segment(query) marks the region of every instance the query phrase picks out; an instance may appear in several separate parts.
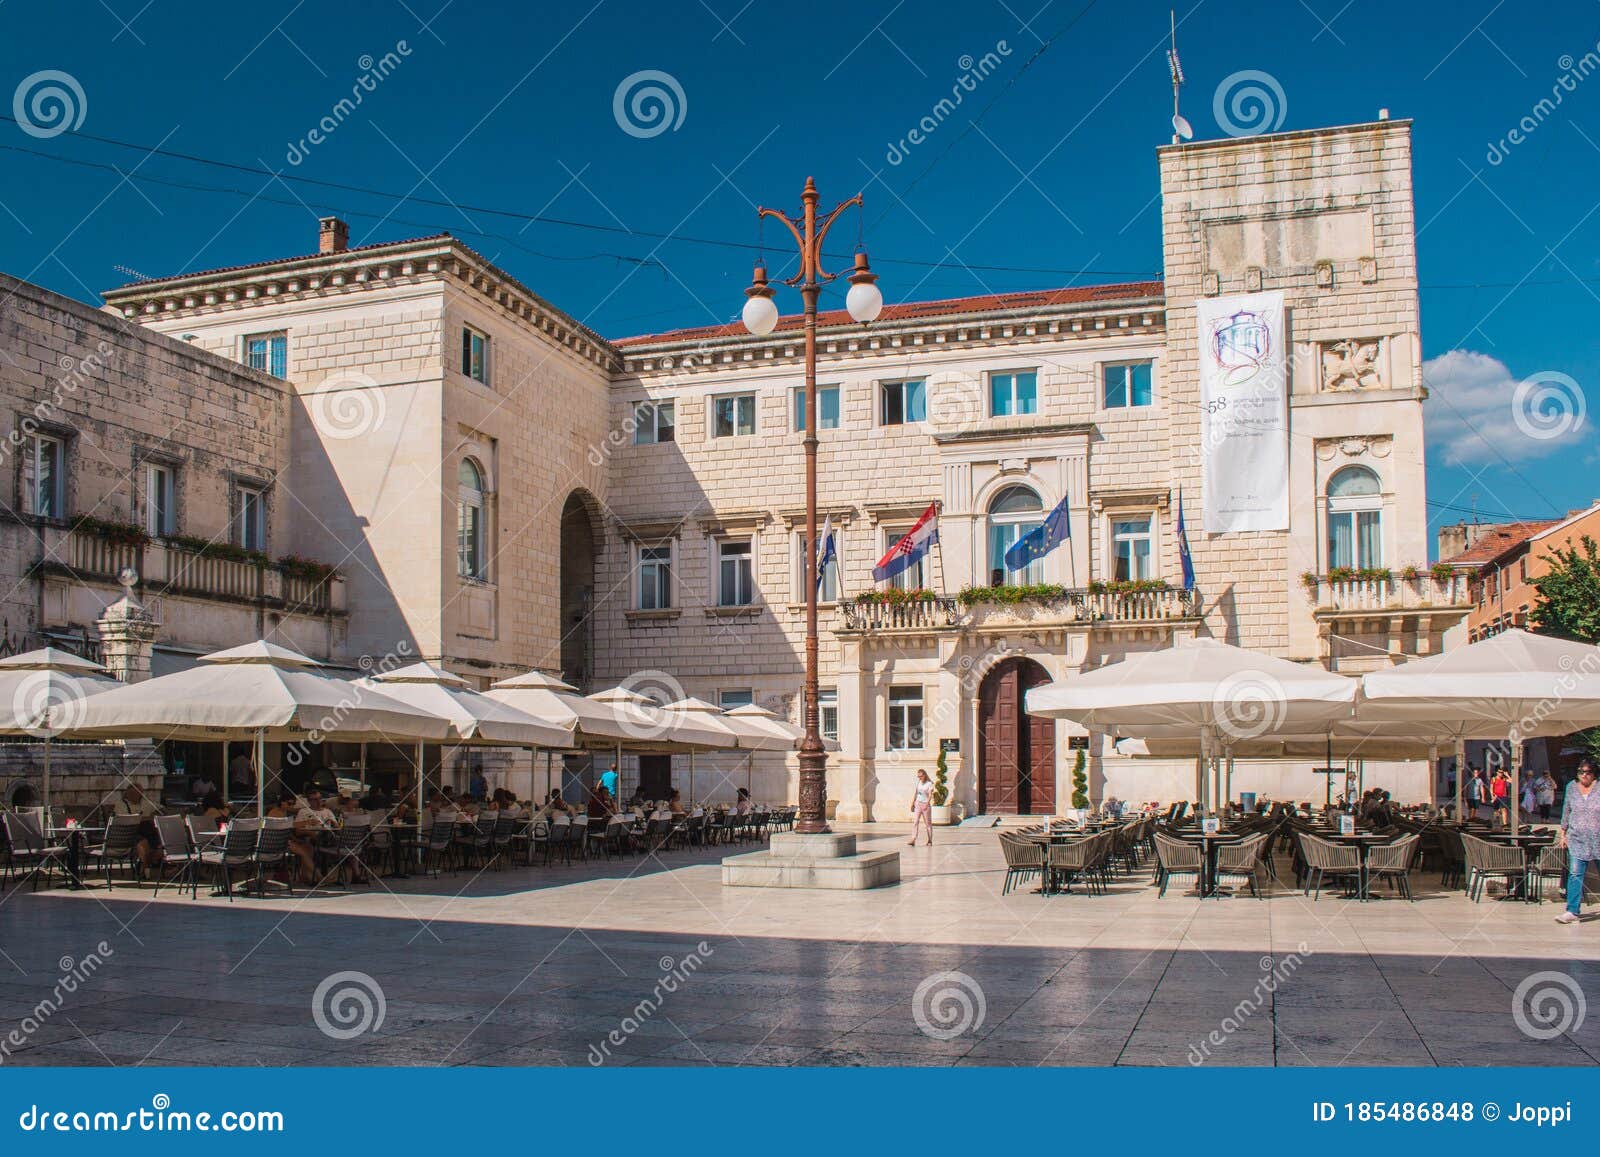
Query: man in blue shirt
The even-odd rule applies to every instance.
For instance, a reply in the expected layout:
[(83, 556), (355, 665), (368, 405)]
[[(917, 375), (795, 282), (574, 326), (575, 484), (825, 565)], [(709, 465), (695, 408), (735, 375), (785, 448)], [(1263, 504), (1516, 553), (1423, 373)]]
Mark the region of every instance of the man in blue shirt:
[(599, 784), (608, 791), (613, 802), (618, 799), (618, 786), (619, 776), (614, 763), (599, 776)]

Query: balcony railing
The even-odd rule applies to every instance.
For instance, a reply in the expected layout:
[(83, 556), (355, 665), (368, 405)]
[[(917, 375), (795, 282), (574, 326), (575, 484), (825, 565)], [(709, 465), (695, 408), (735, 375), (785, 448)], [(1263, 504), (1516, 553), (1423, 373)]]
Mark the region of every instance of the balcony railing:
[(1202, 602), (1198, 591), (1168, 590), (1113, 592), (1080, 588), (1066, 590), (1054, 597), (1030, 599), (1013, 603), (978, 603), (965, 608), (954, 598), (939, 598), (895, 604), (878, 602), (862, 603), (846, 600), (839, 604), (838, 630), (855, 632), (879, 632), (976, 629), (982, 630), (1016, 626), (1058, 627), (1080, 625), (1105, 627), (1151, 625), (1199, 619)]
[(1460, 610), (1471, 607), (1470, 584), (1467, 575), (1455, 575), (1442, 579), (1425, 574), (1412, 578), (1355, 578), (1334, 580), (1319, 575), (1307, 580), (1308, 591), (1317, 613), (1378, 613), (1444, 609)]
[(126, 569), (138, 573), (142, 588), (153, 597), (167, 595), (260, 603), (284, 607), (293, 613), (320, 614), (343, 611), (342, 580), (336, 574), (317, 578), (288, 572), (273, 564), (210, 554), (158, 540), (144, 545), (114, 541), (94, 532), (60, 527), (47, 527), (42, 530), (44, 545), (42, 568), (67, 572), (80, 579), (117, 583)]

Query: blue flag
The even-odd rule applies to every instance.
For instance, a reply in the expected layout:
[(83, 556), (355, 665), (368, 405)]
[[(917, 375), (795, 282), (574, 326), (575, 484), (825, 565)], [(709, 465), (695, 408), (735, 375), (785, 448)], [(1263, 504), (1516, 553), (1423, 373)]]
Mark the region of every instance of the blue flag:
[(1195, 587), (1195, 577), (1189, 544), (1187, 536), (1183, 511), (1182, 493), (1180, 488), (1178, 499), (1178, 513), (1176, 527), (1176, 535), (1183, 580), (1183, 590), (1192, 591)]
[(1003, 559), (1008, 571), (1022, 570), (1032, 562), (1046, 555), (1062, 542), (1070, 538), (1070, 517), (1067, 497), (1063, 497), (1061, 501), (1050, 513), (1041, 525), (1020, 538), (1007, 549)]
[(831, 513), (826, 519), (820, 538), (821, 550), (816, 565), (815, 581), (820, 594), (824, 584), (829, 564), (835, 562), (837, 557), (835, 534), (831, 525)]

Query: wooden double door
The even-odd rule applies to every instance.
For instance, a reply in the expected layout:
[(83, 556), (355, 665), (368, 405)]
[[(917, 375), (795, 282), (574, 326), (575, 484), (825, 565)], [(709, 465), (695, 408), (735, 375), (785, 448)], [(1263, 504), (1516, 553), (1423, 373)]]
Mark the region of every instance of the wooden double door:
[(1027, 690), (1052, 681), (1044, 668), (1032, 659), (1017, 657), (1000, 662), (985, 676), (978, 693), (979, 807), (984, 814), (1055, 814), (1055, 727), (1052, 719), (1028, 715), (1023, 704)]

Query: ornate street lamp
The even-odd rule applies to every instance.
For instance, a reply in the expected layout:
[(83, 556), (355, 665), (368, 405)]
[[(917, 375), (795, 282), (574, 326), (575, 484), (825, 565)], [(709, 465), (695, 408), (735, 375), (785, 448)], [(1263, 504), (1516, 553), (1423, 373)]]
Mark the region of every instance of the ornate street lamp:
[[(758, 217), (775, 217), (789, 229), (799, 247), (799, 272), (784, 283), (800, 289), (804, 307), (804, 333), (806, 528), (807, 559), (804, 706), (804, 734), (800, 749), (799, 813), (795, 831), (812, 834), (826, 832), (826, 753), (820, 732), (818, 701), (818, 587), (814, 571), (818, 554), (817, 483), (818, 411), (816, 381), (816, 342), (817, 308), (821, 287), (841, 275), (825, 273), (821, 267), (822, 246), (831, 227), (845, 209), (863, 204), (859, 194), (841, 203), (819, 220), (817, 213), (819, 197), (813, 178), (808, 177), (802, 197), (804, 209), (799, 221), (774, 208), (758, 208)], [(858, 249), (846, 301), (847, 313), (857, 322), (868, 323), (878, 318), (884, 303), (864, 249)], [(758, 262), (742, 313), (743, 324), (753, 335), (768, 335), (775, 329), (779, 316), (764, 264)]]

